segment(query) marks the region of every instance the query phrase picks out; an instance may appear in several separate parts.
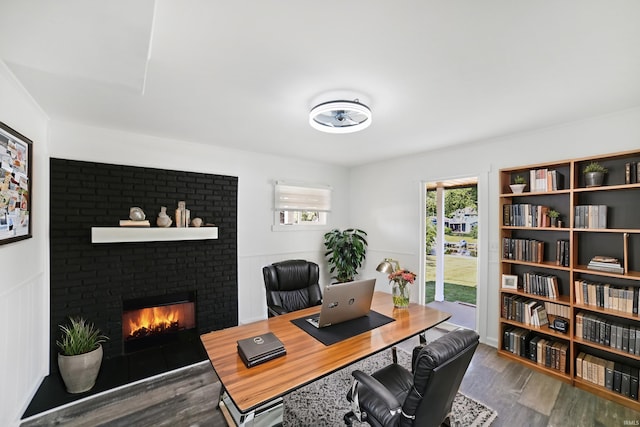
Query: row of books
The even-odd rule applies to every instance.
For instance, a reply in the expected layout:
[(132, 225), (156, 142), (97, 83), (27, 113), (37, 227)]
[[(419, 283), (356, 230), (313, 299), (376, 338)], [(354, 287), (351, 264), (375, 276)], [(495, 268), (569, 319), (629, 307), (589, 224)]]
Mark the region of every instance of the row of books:
[(574, 285), (576, 303), (579, 304), (620, 311), (631, 314), (638, 314), (638, 309), (640, 302), (640, 288), (636, 287), (622, 287), (599, 283), (591, 283), (584, 280), (575, 280)]
[(575, 335), (588, 341), (592, 342), (634, 355), (640, 355), (640, 329), (630, 325), (623, 324), (609, 320), (591, 313), (585, 313), (581, 312), (576, 315), (575, 329), (576, 328)]
[(548, 206), (529, 204), (505, 204), (503, 207), (503, 225), (506, 226), (529, 227), (550, 227), (550, 219), (547, 214), (552, 209)]
[(602, 229), (607, 228), (607, 205), (578, 205), (574, 207), (574, 228), (593, 228)]
[(529, 171), (530, 179), (530, 188), (532, 192), (556, 191), (562, 189), (564, 184), (563, 175), (556, 170), (550, 170), (546, 168), (541, 169), (533, 169)]
[(627, 184), (640, 183), (640, 162), (626, 162), (625, 165), (625, 183)]
[(506, 327), (503, 333), (503, 349), (512, 353), (528, 359), (540, 365), (566, 373), (567, 363), (567, 355), (569, 347), (566, 342), (549, 339), (522, 328), (512, 327)]
[(639, 376), (639, 370), (633, 367), (601, 358), (597, 357), (593, 355), (580, 352), (576, 359), (576, 376), (586, 381), (593, 383), (629, 398), (638, 400)]
[(503, 294), (502, 311), (503, 317), (509, 320), (514, 320), (522, 323), (539, 327), (549, 323), (545, 306), (542, 302), (535, 300), (526, 298), (522, 296), (511, 295)]
[(556, 240), (556, 265), (559, 265), (567, 267), (569, 266), (570, 258), (570, 247), (569, 240)]
[(610, 257), (600, 256), (596, 256), (592, 258), (587, 266), (588, 269), (615, 273), (620, 274), (624, 274), (625, 271), (618, 259)]
[(558, 282), (558, 278), (553, 275), (542, 274), (531, 272), (525, 272), (523, 275), (523, 291), (530, 294), (548, 297), (549, 298), (557, 298), (559, 295)]
[(544, 259), (544, 242), (539, 240), (531, 239), (509, 238), (505, 237), (503, 240), (503, 249), (502, 258), (505, 259), (541, 263)]

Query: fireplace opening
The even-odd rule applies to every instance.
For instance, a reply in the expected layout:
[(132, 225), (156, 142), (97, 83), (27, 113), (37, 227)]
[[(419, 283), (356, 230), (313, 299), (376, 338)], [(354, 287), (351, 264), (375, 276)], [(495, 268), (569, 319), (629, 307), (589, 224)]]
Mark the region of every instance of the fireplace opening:
[(122, 326), (123, 350), (125, 354), (163, 345), (181, 340), (187, 335), (192, 336), (196, 331), (196, 297), (195, 292), (187, 292), (183, 293), (148, 297), (127, 300), (123, 300)]

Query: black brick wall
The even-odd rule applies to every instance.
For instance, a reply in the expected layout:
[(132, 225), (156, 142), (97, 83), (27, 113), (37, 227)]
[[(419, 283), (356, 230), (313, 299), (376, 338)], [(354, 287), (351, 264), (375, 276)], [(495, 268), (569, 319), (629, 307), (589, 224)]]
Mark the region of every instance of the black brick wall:
[[(83, 315), (111, 338), (104, 346), (105, 358), (122, 354), (121, 319), (123, 299), (188, 291), (197, 291), (197, 318), (199, 334), (235, 325), (238, 321), (237, 300), (237, 177), (58, 159), (51, 158), (50, 163), (50, 188), (51, 354), (51, 371), (57, 371), (55, 340), (59, 337), (58, 326), (70, 315)], [(91, 226), (118, 226), (119, 219), (127, 219), (130, 206), (140, 206), (153, 226), (161, 206), (165, 206), (175, 225), (174, 211), (179, 200), (185, 200), (192, 217), (201, 217), (205, 223), (213, 223), (219, 227), (217, 240), (97, 244), (91, 244)]]

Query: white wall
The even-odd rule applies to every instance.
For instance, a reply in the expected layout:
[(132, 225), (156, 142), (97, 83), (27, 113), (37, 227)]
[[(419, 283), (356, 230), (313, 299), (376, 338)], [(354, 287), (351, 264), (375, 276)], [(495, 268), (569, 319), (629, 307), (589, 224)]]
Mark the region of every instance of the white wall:
[[(351, 170), (351, 220), (369, 232), (369, 263), (364, 274), (375, 275), (375, 263), (385, 257), (392, 257), (401, 261), (402, 266), (419, 272), (422, 259), (421, 237), (423, 233), (421, 196), (423, 191), (422, 183), (439, 179), (479, 175), (480, 243), (478, 317), (478, 329), (483, 342), (496, 346), (498, 330), (499, 240), (498, 189), (498, 172), (501, 168), (636, 149), (640, 148), (640, 107), (631, 110), (520, 134), (491, 139), (359, 167)], [(385, 280), (378, 280), (379, 289), (387, 287)]]
[(48, 299), (48, 207), (47, 117), (13, 78), (4, 63), (0, 62), (0, 121), (32, 140), (33, 162), (32, 212), (32, 238), (0, 246), (0, 383), (2, 387), (0, 394), (0, 425), (8, 426), (15, 425), (48, 369), (48, 354), (47, 343), (49, 310)]
[[(183, 170), (234, 176), (238, 176), (238, 252), (239, 322), (245, 323), (266, 317), (266, 311), (262, 267), (272, 262), (293, 258), (302, 258), (314, 261), (322, 266), (326, 265), (323, 255), (323, 235), (327, 228), (320, 231), (270, 231), (273, 220), (273, 181), (280, 179), (326, 184), (333, 186), (332, 204), (333, 210), (330, 216), (330, 227), (343, 227), (348, 217), (348, 173), (345, 168), (193, 143), (97, 128), (57, 121), (51, 123), (50, 150), (51, 157), (178, 170)], [(329, 283), (325, 273), (321, 268), (321, 283)], [(150, 217), (158, 212), (145, 212)]]

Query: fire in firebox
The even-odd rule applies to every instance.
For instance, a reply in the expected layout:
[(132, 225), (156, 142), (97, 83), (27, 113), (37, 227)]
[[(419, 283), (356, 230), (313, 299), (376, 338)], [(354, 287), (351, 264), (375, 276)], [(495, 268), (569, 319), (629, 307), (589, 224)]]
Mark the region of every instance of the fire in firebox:
[(194, 312), (194, 303), (180, 303), (164, 306), (160, 306), (138, 309), (123, 313), (123, 336), (126, 341), (177, 332), (195, 327)]

